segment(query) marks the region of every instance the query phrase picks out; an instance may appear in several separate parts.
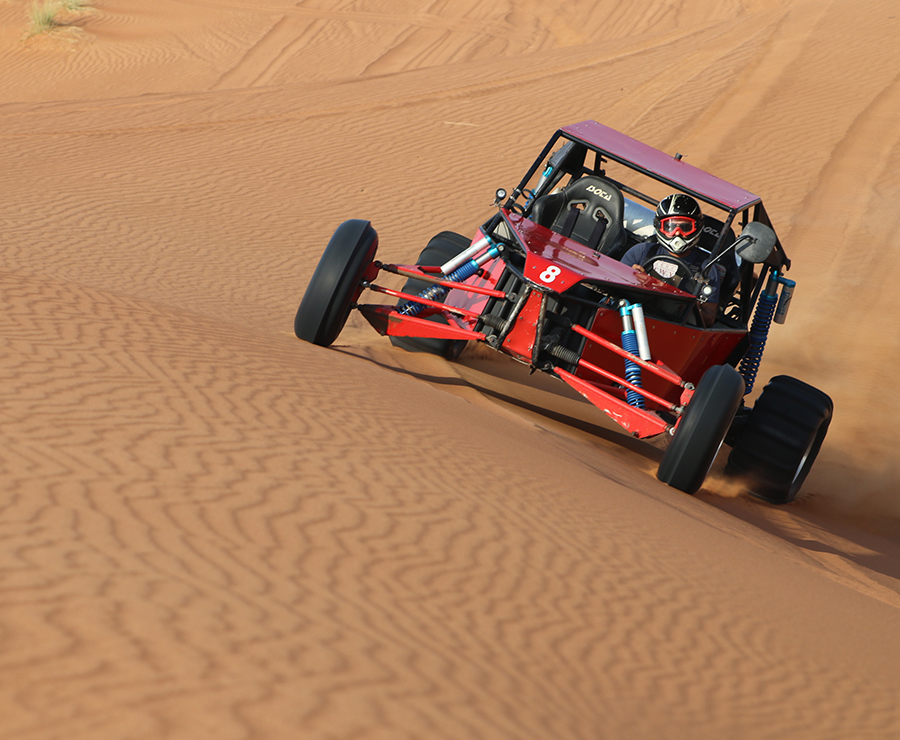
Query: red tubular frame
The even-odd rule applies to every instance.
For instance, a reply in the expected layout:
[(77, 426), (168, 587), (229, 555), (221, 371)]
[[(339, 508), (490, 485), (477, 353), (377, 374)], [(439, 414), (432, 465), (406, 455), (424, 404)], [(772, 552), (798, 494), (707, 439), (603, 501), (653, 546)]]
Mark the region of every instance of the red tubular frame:
[[(497, 298), (506, 298), (506, 292), (479, 286), (474, 286), (463, 283), (439, 279), (428, 274), (415, 267), (387, 264), (381, 264), (380, 268), (387, 272), (450, 288)], [(422, 300), (415, 296), (411, 297), (418, 302)], [(373, 290), (372, 285), (365, 286)]]
[[(597, 384), (579, 377), (560, 368), (555, 368), (558, 377), (603, 411), (621, 426), (638, 438), (654, 436), (674, 427), (652, 412), (633, 406), (625, 400), (602, 388)], [(616, 344), (579, 325), (572, 325), (572, 330), (588, 339), (633, 362), (664, 379), (682, 388), (681, 405), (685, 405), (693, 394), (693, 387), (669, 368), (659, 363), (648, 362), (622, 348)], [(633, 391), (663, 408), (680, 416), (680, 407), (630, 382), (583, 359), (579, 359), (577, 366), (612, 381), (626, 389)]]
[(666, 422), (654, 413), (632, 406), (625, 401), (601, 389), (594, 384), (576, 376), (560, 368), (556, 368), (554, 372), (562, 380), (596, 406), (627, 431), (640, 438), (650, 437), (663, 433), (669, 429), (671, 425)]
[(584, 360), (579, 360), (578, 366), (600, 375), (621, 385), (627, 389), (636, 392), (664, 408), (670, 411), (676, 411), (677, 407), (676, 405), (640, 387), (635, 385), (620, 377), (595, 365)]
[[(640, 438), (658, 435), (671, 429), (673, 425), (660, 418), (656, 413), (630, 405), (625, 399), (593, 382), (584, 379), (558, 367), (553, 371), (561, 380), (574, 389), (626, 430)], [(462, 320), (474, 322), (480, 317), (480, 313), (370, 283), (380, 270), (448, 288), (498, 298), (506, 298), (506, 292), (437, 278), (416, 266), (376, 263), (376, 269), (366, 275), (365, 288), (395, 298), (420, 304), (430, 309), (429, 314), (440, 313), (459, 316)], [(399, 313), (395, 306), (363, 304), (355, 306), (381, 335), (486, 340), (486, 334), (456, 325), (447, 325)], [(660, 362), (646, 361), (622, 348), (617, 344), (579, 325), (573, 324), (571, 329), (587, 339), (602, 346), (665, 380), (682, 388), (681, 404), (686, 404), (693, 393), (693, 387), (677, 374)], [(578, 359), (578, 367), (613, 382), (625, 390), (636, 392), (649, 401), (678, 416), (682, 408), (673, 403), (628, 381), (624, 378), (583, 359)]]
[[(683, 388), (687, 385), (684, 380), (669, 368), (661, 364), (656, 364), (646, 361), (604, 338), (574, 323), (571, 327), (573, 331), (603, 346), (613, 352), (633, 362), (664, 379)], [(616, 379), (617, 381), (624, 384), (624, 380)], [(668, 405), (668, 401), (663, 401), (663, 405)]]
[(441, 302), (421, 298), (417, 296), (400, 291), (375, 285), (370, 285), (366, 288), (375, 292), (381, 293), (441, 310), (458, 314), (473, 319), (479, 318), (480, 314), (468, 310), (453, 306), (448, 306)]
[[(553, 373), (630, 433), (639, 438), (654, 436), (665, 432), (674, 427), (653, 412), (631, 405), (623, 398), (605, 389), (598, 384), (577, 376), (557, 366)], [(654, 373), (666, 380), (683, 388), (682, 403), (686, 403), (693, 391), (689, 384), (667, 367), (646, 361), (598, 335), (578, 325), (572, 325), (572, 329), (577, 333)], [(578, 367), (612, 381), (626, 390), (635, 392), (664, 409), (675, 414), (680, 414), (680, 407), (628, 381), (624, 378), (583, 359), (578, 359)]]
[(400, 314), (393, 306), (365, 304), (356, 307), (380, 335), (433, 338), (486, 340), (486, 336), (482, 333), (452, 325), (437, 323), (418, 317)]
[[(435, 313), (454, 314), (473, 323), (481, 314), (469, 310), (377, 285), (371, 283), (381, 270), (445, 287), (452, 290), (459, 290), (503, 299), (507, 296), (503, 291), (436, 278), (422, 271), (419, 266), (386, 264), (375, 261), (364, 276), (363, 288), (418, 304), (429, 309), (424, 317)], [(395, 306), (368, 304), (354, 305), (380, 335), (437, 338), (486, 340), (485, 334), (464, 328), (458, 324), (449, 324), (436, 323), (417, 316), (408, 316), (399, 312)]]

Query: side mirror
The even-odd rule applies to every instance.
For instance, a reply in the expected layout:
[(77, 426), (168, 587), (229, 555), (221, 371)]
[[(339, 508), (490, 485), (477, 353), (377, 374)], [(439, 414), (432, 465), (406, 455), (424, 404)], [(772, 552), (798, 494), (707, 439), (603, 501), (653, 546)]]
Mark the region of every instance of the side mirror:
[(774, 231), (768, 226), (760, 222), (750, 222), (743, 229), (735, 245), (736, 252), (741, 259), (753, 263), (762, 263), (769, 257), (777, 241)]

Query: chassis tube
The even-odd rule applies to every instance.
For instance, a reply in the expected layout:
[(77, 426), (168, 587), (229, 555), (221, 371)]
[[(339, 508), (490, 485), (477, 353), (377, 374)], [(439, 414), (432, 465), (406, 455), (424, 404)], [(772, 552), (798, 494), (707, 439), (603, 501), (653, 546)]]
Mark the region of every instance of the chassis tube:
[(573, 388), (612, 419), (635, 437), (644, 438), (655, 436), (671, 429), (671, 425), (667, 423), (655, 413), (634, 407), (599, 387), (560, 368), (556, 368), (555, 372), (559, 378)]
[(465, 283), (444, 280), (440, 278), (436, 278), (428, 274), (415, 269), (411, 269), (405, 266), (389, 264), (381, 264), (380, 269), (390, 273), (450, 288), (497, 298), (506, 298), (506, 293), (493, 289), (484, 287), (469, 285)]
[(453, 306), (449, 306), (443, 303), (419, 297), (396, 290), (374, 285), (365, 286), (370, 290), (397, 298), (415, 302), (430, 307), (453, 313), (473, 319), (477, 319), (480, 314), (464, 309)]
[(584, 328), (577, 324), (572, 324), (571, 329), (577, 333), (599, 344), (621, 356), (634, 362), (643, 368), (680, 387), (684, 388), (688, 385), (681, 377), (669, 369), (645, 360), (636, 355), (629, 353), (616, 344)]
[(611, 380), (628, 389), (637, 393), (651, 401), (672, 412), (677, 412), (678, 408), (676, 405), (642, 388), (631, 383), (626, 380), (587, 361), (579, 359), (578, 366)]

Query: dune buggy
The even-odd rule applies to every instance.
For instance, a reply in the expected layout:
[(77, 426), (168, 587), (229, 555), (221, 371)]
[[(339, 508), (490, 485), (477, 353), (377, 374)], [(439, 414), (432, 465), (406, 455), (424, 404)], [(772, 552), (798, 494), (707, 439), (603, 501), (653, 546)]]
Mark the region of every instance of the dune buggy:
[[(795, 284), (783, 275), (791, 265), (758, 196), (597, 122), (586, 121), (558, 129), (513, 192), (496, 191), (496, 210), (471, 239), (447, 230), (434, 236), (414, 265), (386, 264), (375, 260), (379, 237), (369, 221), (356, 219), (343, 222), (331, 238), (308, 285), (294, 320), (298, 338), (326, 347), (334, 342), (353, 308), (398, 347), (456, 358), (466, 342), (477, 341), (566, 383), (635, 437), (670, 436), (657, 472), (659, 480), (690, 494), (700, 489), (723, 443), (731, 447), (725, 472), (742, 480), (750, 492), (773, 503), (786, 503), (794, 499), (820, 449), (833, 413), (832, 401), (823, 391), (783, 374), (770, 380), (751, 408), (744, 401), (754, 386), (770, 326), (784, 321)], [(659, 199), (672, 192), (686, 193), (701, 203), (705, 215), (699, 247), (708, 255), (699, 271), (673, 257), (651, 257), (641, 271), (619, 261), (629, 247), (654, 235), (654, 209)], [(719, 296), (713, 324), (701, 317), (713, 269), (718, 272)], [(393, 297), (396, 305), (359, 303), (365, 290)], [(407, 278), (400, 290), (375, 283), (386, 273)]]

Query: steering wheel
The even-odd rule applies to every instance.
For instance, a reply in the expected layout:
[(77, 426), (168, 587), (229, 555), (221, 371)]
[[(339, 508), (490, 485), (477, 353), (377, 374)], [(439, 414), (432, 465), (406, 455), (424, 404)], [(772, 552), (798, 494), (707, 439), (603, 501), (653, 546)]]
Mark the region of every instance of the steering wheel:
[[(646, 272), (686, 292), (695, 293), (697, 285), (692, 268), (681, 258), (669, 255), (655, 255), (645, 260), (641, 266)], [(657, 269), (655, 263), (666, 263), (670, 267)]]

